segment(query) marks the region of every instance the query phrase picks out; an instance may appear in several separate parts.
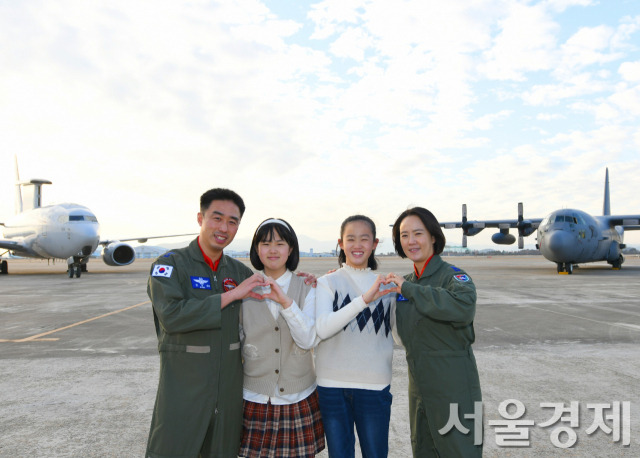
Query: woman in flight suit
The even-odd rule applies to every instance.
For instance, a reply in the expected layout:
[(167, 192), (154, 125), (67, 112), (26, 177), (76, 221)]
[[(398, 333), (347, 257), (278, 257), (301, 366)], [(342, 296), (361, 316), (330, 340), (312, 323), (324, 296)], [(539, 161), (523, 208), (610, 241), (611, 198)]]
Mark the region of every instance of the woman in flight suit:
[[(403, 277), (390, 272), (386, 280), (396, 284), (395, 290), (398, 294), (396, 313), (397, 331), (406, 349), (409, 377), (409, 408), (413, 457), (482, 457), (481, 410), (478, 414), (480, 427), (475, 429), (473, 420), (477, 403), (481, 403), (481, 392), (477, 368), (471, 345), (475, 339), (473, 324), (476, 300), (476, 290), (471, 278), (462, 270), (443, 261), (440, 256), (445, 244), (445, 237), (434, 215), (424, 208), (416, 207), (405, 211), (398, 217), (393, 227), (393, 240), (396, 251), (402, 258), (408, 258), (414, 262), (414, 271)], [(457, 404), (457, 410), (452, 408), (452, 404)]]

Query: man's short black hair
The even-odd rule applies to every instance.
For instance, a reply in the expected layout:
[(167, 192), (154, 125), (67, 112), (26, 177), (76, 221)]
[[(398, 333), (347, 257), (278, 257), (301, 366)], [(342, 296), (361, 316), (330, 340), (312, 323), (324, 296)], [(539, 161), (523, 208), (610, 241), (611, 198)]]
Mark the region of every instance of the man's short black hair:
[(214, 188), (203, 193), (200, 199), (200, 211), (204, 214), (209, 207), (212, 201), (231, 201), (240, 209), (240, 217), (243, 216), (245, 209), (245, 205), (242, 198), (238, 194), (231, 190), (224, 188)]
[(434, 254), (438, 255), (441, 254), (445, 247), (446, 239), (437, 219), (430, 211), (422, 207), (413, 207), (402, 212), (395, 222), (392, 229), (392, 237), (395, 250), (402, 259), (407, 257), (402, 247), (400, 237), (400, 224), (407, 216), (416, 216), (420, 219), (431, 236), (435, 237), (435, 241), (433, 245)]

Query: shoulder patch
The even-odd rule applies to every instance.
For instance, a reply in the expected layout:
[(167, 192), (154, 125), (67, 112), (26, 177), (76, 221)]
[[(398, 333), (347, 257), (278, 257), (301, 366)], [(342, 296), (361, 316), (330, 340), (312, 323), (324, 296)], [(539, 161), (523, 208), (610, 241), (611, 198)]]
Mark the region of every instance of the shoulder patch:
[(204, 289), (211, 290), (211, 282), (209, 278), (198, 276), (190, 276), (192, 287), (194, 289)]
[(396, 297), (396, 301), (399, 302), (407, 301), (409, 300), (402, 295), (403, 294), (397, 293)]
[(170, 278), (172, 273), (173, 267), (174, 266), (162, 265), (158, 265), (160, 264), (156, 265), (155, 265), (151, 275), (154, 277), (163, 277)]
[(470, 277), (468, 275), (464, 274), (459, 274), (454, 276), (455, 279), (460, 282), (468, 282), (470, 281)]
[(460, 272), (461, 270), (462, 269), (455, 267), (457, 266), (450, 265), (452, 266), (450, 266), (452, 270), (456, 272)]
[(174, 253), (170, 251), (166, 253), (161, 257), (169, 258), (167, 257), (169, 257)]
[(236, 288), (238, 285), (236, 281), (232, 278), (228, 277), (223, 280), (223, 288), (225, 292), (227, 292), (231, 290)]

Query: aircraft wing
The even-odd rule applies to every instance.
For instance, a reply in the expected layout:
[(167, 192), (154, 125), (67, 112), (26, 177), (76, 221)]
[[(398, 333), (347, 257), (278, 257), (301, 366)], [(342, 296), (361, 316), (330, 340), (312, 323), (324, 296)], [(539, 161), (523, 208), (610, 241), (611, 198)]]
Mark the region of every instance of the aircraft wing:
[(5, 240), (0, 240), (0, 249), (4, 249), (13, 251), (26, 253), (30, 251), (29, 249), (19, 243), (20, 242)]
[[(513, 228), (518, 228), (520, 221), (516, 219), (505, 219), (503, 220), (474, 220), (451, 222), (440, 222), (439, 224), (441, 227), (449, 229), (454, 228), (463, 228), (467, 227), (480, 228), (498, 228), (502, 229)], [(530, 218), (525, 221), (530, 222), (533, 227), (537, 228), (542, 220), (541, 218), (531, 219)]]
[(98, 245), (106, 246), (114, 242), (119, 242), (136, 241), (140, 243), (146, 243), (149, 239), (166, 238), (173, 237), (190, 236), (194, 236), (199, 234), (197, 233), (190, 233), (186, 234), (166, 235), (157, 236), (143, 237), (132, 238), (128, 238), (109, 240), (101, 240)]
[(515, 242), (515, 237), (509, 233), (509, 229), (516, 229), (518, 234), (518, 247), (522, 249), (524, 245), (523, 238), (534, 233), (542, 221), (542, 218), (531, 218), (525, 219), (523, 215), (523, 203), (518, 203), (518, 219), (486, 220), (469, 220), (467, 217), (467, 208), (466, 204), (462, 204), (462, 217), (461, 221), (451, 222), (439, 222), (440, 226), (447, 229), (460, 228), (463, 230), (462, 246), (467, 247), (467, 236), (474, 236), (486, 228), (496, 228), (500, 231), (492, 236), (492, 242), (499, 244), (511, 244)]
[(640, 230), (640, 215), (612, 215), (607, 217), (607, 220), (611, 226), (620, 226), (627, 230)]

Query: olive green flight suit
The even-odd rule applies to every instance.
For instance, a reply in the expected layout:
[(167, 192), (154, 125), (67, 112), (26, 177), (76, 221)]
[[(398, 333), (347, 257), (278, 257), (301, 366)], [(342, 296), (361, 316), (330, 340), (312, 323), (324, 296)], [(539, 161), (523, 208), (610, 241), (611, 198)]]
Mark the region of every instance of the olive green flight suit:
[[(477, 368), (471, 345), (475, 339), (473, 324), (476, 300), (476, 290), (471, 278), (462, 270), (443, 261), (440, 256), (434, 254), (419, 280), (414, 272), (406, 276), (396, 306), (397, 331), (406, 349), (409, 375), (409, 404), (412, 446), (414, 457), (482, 457), (482, 446), (474, 445), (474, 419), (465, 419), (464, 414), (474, 414), (474, 402), (481, 402), (481, 392)], [(442, 436), (438, 431), (448, 424), (451, 403), (457, 403), (460, 423), (470, 431), (464, 435), (455, 428)]]
[(253, 274), (251, 270), (238, 261), (222, 255), (216, 273), (206, 264), (196, 238), (188, 247), (170, 252), (158, 258), (152, 266), (147, 290), (152, 303), (159, 344), (160, 364), (159, 384), (147, 447), (147, 457), (237, 457), (242, 433), (242, 388), (243, 382), (239, 335), (239, 312), (242, 301), (235, 301), (221, 310), (221, 293), (238, 285)]

